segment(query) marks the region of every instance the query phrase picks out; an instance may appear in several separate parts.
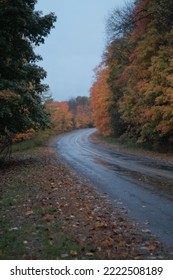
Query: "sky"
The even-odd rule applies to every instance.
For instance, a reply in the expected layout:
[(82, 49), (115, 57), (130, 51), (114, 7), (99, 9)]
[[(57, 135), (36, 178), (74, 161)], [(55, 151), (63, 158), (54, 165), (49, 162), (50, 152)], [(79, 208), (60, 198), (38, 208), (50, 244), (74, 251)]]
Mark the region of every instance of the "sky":
[(57, 21), (54, 28), (46, 39), (45, 44), (40, 46), (35, 51), (36, 53), (41, 55), (44, 60), (38, 63), (47, 71), (47, 77), (43, 82), (49, 85), (53, 99), (59, 101), (63, 101), (80, 96), (89, 96), (90, 87), (92, 86), (94, 75), (93, 69), (101, 62), (106, 43), (105, 27), (106, 23), (106, 19), (111, 11), (116, 7), (121, 8), (125, 2), (124, 0), (43, 0), (39, 0), (35, 8), (35, 9), (43, 12), (43, 14), (47, 14), (51, 12), (55, 13), (57, 17)]

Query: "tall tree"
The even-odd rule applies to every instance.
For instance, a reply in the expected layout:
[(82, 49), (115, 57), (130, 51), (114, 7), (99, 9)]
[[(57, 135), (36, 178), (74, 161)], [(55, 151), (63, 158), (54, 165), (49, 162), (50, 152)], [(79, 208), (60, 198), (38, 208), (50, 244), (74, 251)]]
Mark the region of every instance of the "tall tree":
[(110, 109), (112, 105), (113, 99), (113, 95), (107, 83), (107, 80), (109, 76), (109, 68), (104, 68), (100, 66), (96, 70), (96, 80), (91, 88), (90, 93), (91, 91), (91, 104), (93, 111), (93, 116), (94, 124), (100, 131), (103, 135), (108, 136), (114, 133), (111, 122)]
[(42, 84), (41, 80), (46, 77), (46, 73), (43, 68), (36, 65), (37, 61), (41, 60), (40, 56), (35, 54), (34, 47), (44, 43), (45, 38), (53, 27), (56, 20), (56, 17), (53, 13), (43, 16), (41, 12), (35, 11), (36, 0), (1, 0), (0, 3), (0, 125), (0, 131), (1, 139), (26, 130), (29, 128), (45, 127), (48, 122), (48, 115), (44, 109), (41, 99), (41, 94), (47, 89), (46, 85)]

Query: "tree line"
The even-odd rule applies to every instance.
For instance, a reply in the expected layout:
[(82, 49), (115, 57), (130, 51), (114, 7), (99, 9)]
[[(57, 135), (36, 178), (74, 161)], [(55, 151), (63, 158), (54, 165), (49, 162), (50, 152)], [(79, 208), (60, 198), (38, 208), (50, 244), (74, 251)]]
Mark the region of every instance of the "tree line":
[(108, 17), (106, 28), (107, 36), (107, 45), (104, 53), (102, 62), (95, 70), (95, 81), (91, 88), (91, 101), (95, 126), (105, 135), (112, 135), (118, 137), (123, 141), (130, 139), (138, 143), (148, 143), (157, 149), (164, 147), (171, 148), (173, 143), (173, 1), (169, 0), (138, 0), (126, 4), (123, 9), (114, 9)]
[(51, 129), (55, 132), (64, 132), (69, 131), (73, 129), (85, 128), (93, 126), (92, 115), (89, 98), (85, 96), (77, 96), (76, 98), (72, 98), (67, 101), (62, 102), (51, 100), (46, 102), (45, 106), (51, 118)]

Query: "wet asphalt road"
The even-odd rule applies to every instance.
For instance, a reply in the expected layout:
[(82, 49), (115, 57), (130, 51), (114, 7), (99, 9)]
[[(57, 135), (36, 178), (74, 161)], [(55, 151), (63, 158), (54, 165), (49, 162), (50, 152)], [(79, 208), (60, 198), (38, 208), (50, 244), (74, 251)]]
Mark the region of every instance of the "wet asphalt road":
[(66, 135), (57, 141), (57, 148), (59, 152), (69, 165), (81, 175), (85, 176), (92, 184), (96, 186), (99, 191), (107, 194), (110, 200), (126, 212), (128, 216), (136, 221), (141, 227), (144, 232), (151, 231), (152, 234), (156, 236), (167, 246), (173, 248), (173, 164), (128, 153), (121, 152), (117, 152), (115, 148), (110, 148), (104, 145), (92, 141), (90, 137), (95, 131), (95, 129), (83, 129)]

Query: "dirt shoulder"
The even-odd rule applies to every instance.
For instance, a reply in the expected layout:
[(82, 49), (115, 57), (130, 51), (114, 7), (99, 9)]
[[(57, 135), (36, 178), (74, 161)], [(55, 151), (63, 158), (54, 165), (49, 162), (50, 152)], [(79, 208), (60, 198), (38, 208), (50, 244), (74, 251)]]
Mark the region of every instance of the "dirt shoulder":
[(101, 195), (94, 190), (94, 188), (78, 177), (63, 164), (61, 160), (56, 154), (55, 148), (49, 146), (15, 154), (12, 159), (1, 166), (0, 173), (0, 190), (2, 194), (1, 211), (1, 228), (0, 232), (1, 238), (0, 258), (3, 259), (172, 259), (173, 254), (166, 249), (145, 230), (140, 230), (134, 222), (128, 220), (117, 208), (113, 208), (105, 196)]

